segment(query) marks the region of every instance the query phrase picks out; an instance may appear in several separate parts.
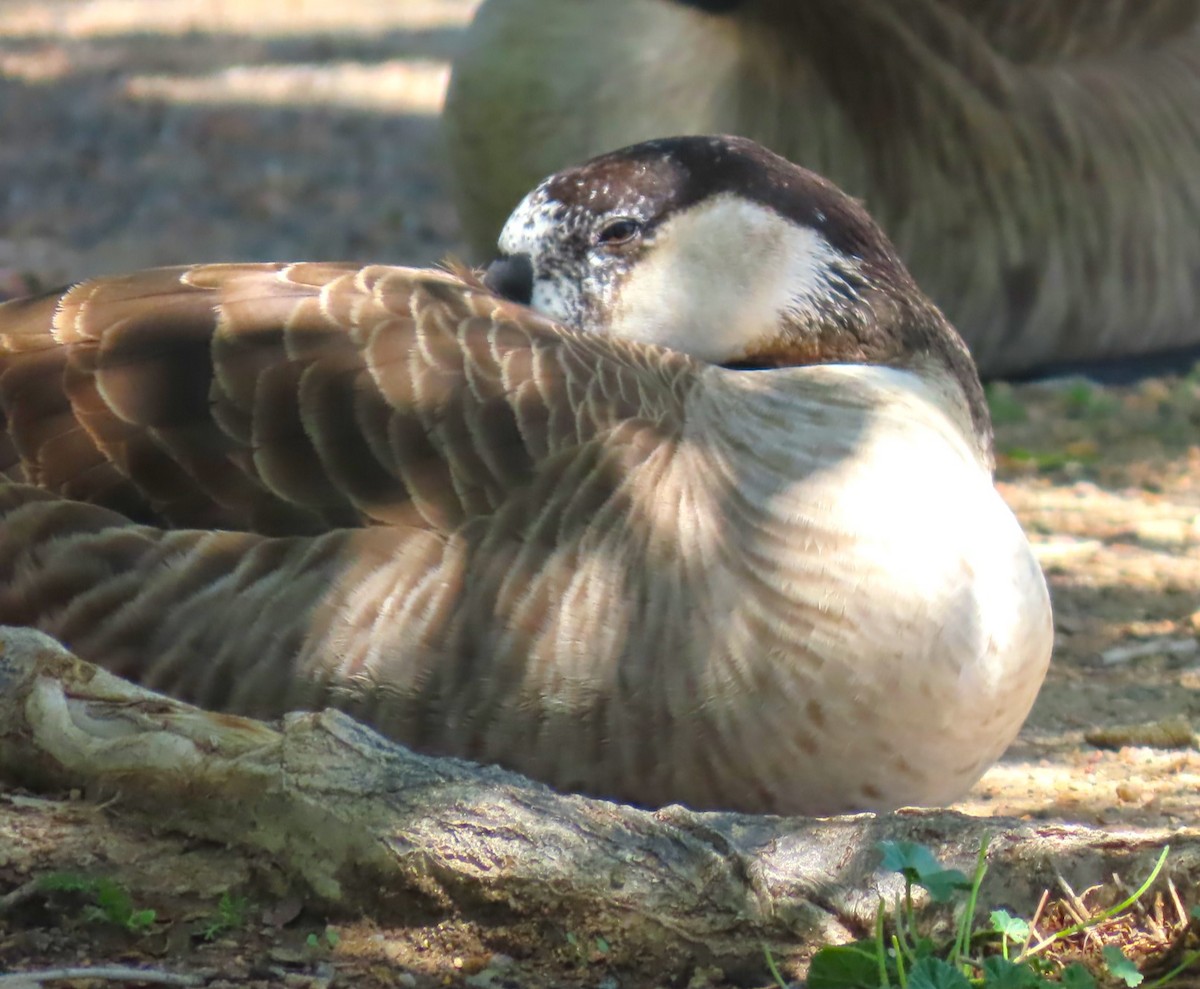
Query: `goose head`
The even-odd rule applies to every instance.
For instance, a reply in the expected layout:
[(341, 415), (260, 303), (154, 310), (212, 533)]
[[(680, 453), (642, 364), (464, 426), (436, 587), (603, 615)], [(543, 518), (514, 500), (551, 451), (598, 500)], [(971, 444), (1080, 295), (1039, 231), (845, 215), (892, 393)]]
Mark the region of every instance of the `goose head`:
[(762, 369), (833, 363), (870, 364), (900, 368), (936, 378), (939, 386), (960, 396), (981, 446), (990, 454), (991, 427), (977, 371), (964, 343), (933, 303), (920, 291), (888, 239), (861, 204), (832, 183), (743, 137), (688, 136), (654, 140), (617, 150), (547, 178), (523, 199), (504, 225), (499, 241), (501, 255), (484, 278), (491, 289), (576, 329), (654, 344), (734, 369)]

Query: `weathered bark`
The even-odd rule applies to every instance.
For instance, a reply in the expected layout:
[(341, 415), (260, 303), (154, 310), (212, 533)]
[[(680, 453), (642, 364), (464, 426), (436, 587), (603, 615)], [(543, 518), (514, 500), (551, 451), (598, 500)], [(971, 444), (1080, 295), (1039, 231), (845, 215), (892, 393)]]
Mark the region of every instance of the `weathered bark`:
[(31, 786), (75, 786), (120, 795), (120, 808), (151, 815), (157, 825), (269, 852), (319, 906), (385, 915), (409, 909), (413, 902), (463, 915), (547, 923), (609, 940), (615, 964), (635, 960), (673, 971), (702, 959), (737, 965), (759, 959), (763, 942), (784, 951), (857, 935), (871, 925), (879, 895), (894, 896), (899, 880), (878, 871), (877, 840), (924, 841), (947, 863), (970, 871), (982, 836), (993, 835), (985, 902), (1030, 911), (1057, 871), (1077, 889), (1104, 882), (1115, 872), (1140, 878), (1169, 839), (1174, 849), (1167, 872), (1181, 885), (1200, 877), (1200, 830), (1108, 832), (1072, 825), (972, 818), (941, 811), (819, 819), (791, 819), (691, 812), (676, 806), (653, 812), (556, 792), (510, 772), (410, 753), (336, 711), (290, 715), (279, 728), (246, 719), (207, 713), (137, 687), (78, 659), (39, 632), (0, 628), (0, 775)]

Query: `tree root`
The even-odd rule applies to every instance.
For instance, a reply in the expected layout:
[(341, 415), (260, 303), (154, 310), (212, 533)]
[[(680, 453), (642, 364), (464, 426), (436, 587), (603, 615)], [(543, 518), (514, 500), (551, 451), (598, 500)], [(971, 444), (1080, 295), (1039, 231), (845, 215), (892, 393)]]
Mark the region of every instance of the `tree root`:
[(82, 787), (93, 795), (118, 795), (117, 811), (149, 815), (157, 826), (269, 853), (316, 907), (396, 918), (420, 901), (424, 908), (496, 922), (533, 922), (607, 940), (612, 964), (656, 965), (665, 974), (699, 963), (758, 964), (764, 944), (781, 953), (855, 937), (871, 929), (880, 895), (891, 902), (903, 886), (899, 877), (878, 871), (877, 841), (906, 840), (924, 842), (948, 865), (970, 871), (982, 838), (992, 836), (983, 902), (1029, 914), (1058, 874), (1078, 889), (1106, 882), (1114, 872), (1144, 876), (1168, 840), (1174, 850), (1164, 874), (1186, 889), (1200, 879), (1200, 829), (1108, 832), (1084, 826), (968, 817), (943, 810), (811, 819), (692, 812), (676, 805), (654, 812), (561, 793), (501, 769), (413, 754), (336, 711), (288, 715), (279, 726), (199, 710), (129, 683), (73, 656), (50, 638), (30, 630), (0, 628), (0, 776), (34, 788)]

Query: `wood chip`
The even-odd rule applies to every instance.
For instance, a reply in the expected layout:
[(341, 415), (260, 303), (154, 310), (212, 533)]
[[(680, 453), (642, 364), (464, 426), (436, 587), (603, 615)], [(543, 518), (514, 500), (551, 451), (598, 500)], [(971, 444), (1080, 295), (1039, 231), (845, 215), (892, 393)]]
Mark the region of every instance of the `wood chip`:
[(1191, 748), (1195, 743), (1195, 733), (1189, 721), (1180, 715), (1155, 722), (1100, 728), (1085, 733), (1085, 741), (1099, 748), (1118, 749), (1130, 746), (1139, 746), (1163, 749)]
[(1200, 642), (1193, 638), (1172, 640), (1168, 639), (1159, 639), (1116, 646), (1101, 653), (1100, 660), (1106, 666), (1127, 662), (1152, 656), (1187, 656), (1200, 652)]

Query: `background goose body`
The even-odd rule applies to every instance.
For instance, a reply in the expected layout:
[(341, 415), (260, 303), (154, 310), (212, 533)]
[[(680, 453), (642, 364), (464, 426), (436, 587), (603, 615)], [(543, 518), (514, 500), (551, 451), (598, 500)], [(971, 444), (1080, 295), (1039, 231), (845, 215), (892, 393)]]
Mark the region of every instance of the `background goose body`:
[[(991, 485), (987, 424), (951, 333), (898, 270), (883, 281), (890, 250), (851, 203), (846, 225), (804, 235), (845, 266), (839, 245), (864, 237), (860, 289), (826, 300), (824, 283), (805, 281), (787, 325), (734, 360), (770, 369), (740, 370), (610, 334), (600, 318), (576, 333), (457, 275), (381, 267), (236, 265), (154, 271), (82, 284), (60, 296), (0, 305), (0, 396), (9, 447), (3, 462), (13, 482), (0, 495), (0, 621), (38, 625), (105, 666), (201, 704), (263, 716), (334, 702), (425, 751), (499, 762), (556, 786), (648, 804), (809, 813), (951, 801), (1011, 742), (1033, 700), (1050, 654), (1049, 610), (1041, 574), (1017, 525)], [(636, 291), (642, 273), (688, 249), (694, 220), (764, 223), (761, 203), (705, 212), (725, 197), (728, 165), (764, 172), (787, 206), (812, 199), (836, 217), (841, 193), (742, 142), (684, 139), (626, 150), (546, 182), (513, 217), (509, 246), (530, 249), (530, 291), (581, 310)], [(886, 313), (880, 292), (896, 293), (895, 312), (924, 314), (908, 352), (854, 315)], [(772, 366), (800, 348), (885, 348), (890, 362)], [(637, 214), (638, 233), (614, 244), (611, 212)], [(713, 183), (709, 193), (683, 193), (689, 182)]]
[(898, 4), (887, 0), (746, 0), (716, 4), (663, 0), (488, 0), (481, 6), (455, 69), (444, 117), (463, 225), (476, 250), (488, 254), (507, 212), (537, 177), (605, 149), (663, 133), (722, 132), (745, 134), (863, 198), (921, 284), (965, 336), (985, 376), (1023, 374), (1050, 366), (1169, 351), (1200, 345), (1200, 9), (1195, 0), (1117, 0), (1099, 6), (1089, 0), (915, 0)]

